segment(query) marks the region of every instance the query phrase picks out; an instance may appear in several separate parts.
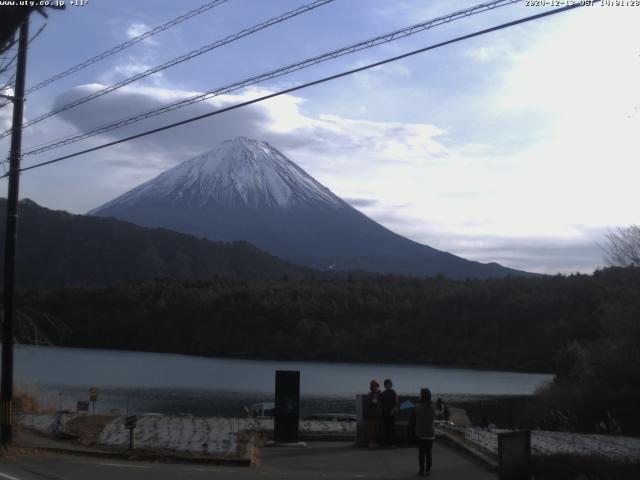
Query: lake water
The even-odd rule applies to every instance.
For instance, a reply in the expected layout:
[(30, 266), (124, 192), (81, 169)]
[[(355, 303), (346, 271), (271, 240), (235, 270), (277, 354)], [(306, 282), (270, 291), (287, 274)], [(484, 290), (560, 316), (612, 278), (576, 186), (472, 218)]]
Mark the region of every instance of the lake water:
[(197, 415), (237, 415), (242, 413), (242, 406), (257, 401), (267, 401), (273, 399), (275, 370), (301, 370), (302, 411), (345, 410), (355, 394), (367, 392), (370, 379), (392, 378), (397, 392), (415, 394), (422, 387), (429, 387), (434, 392), (446, 395), (527, 395), (552, 378), (547, 374), (533, 374), (412, 365), (397, 365), (225, 359), (139, 352), (27, 346), (15, 345), (15, 383), (35, 395), (44, 407), (75, 409), (76, 400), (86, 400), (90, 386), (98, 389), (98, 408), (103, 411), (115, 408), (123, 411), (151, 411), (163, 413), (189, 413)]

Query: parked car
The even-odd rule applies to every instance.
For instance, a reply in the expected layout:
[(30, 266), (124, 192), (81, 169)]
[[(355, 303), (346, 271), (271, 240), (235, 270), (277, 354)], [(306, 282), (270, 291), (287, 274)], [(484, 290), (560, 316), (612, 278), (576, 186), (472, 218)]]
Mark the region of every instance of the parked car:
[(304, 420), (327, 421), (352, 422), (356, 422), (357, 419), (355, 414), (335, 413), (316, 413), (304, 417)]
[(273, 418), (275, 414), (275, 403), (271, 402), (263, 402), (261, 403), (256, 403), (249, 406), (244, 407), (246, 413), (248, 417), (255, 418)]

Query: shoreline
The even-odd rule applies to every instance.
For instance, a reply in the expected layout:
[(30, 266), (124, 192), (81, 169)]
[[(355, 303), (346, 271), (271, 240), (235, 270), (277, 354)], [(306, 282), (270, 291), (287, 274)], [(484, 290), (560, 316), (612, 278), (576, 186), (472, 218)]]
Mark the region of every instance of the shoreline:
[[(274, 402), (274, 392), (250, 392), (226, 390), (207, 390), (180, 388), (164, 388), (102, 387), (98, 389), (97, 413), (108, 414), (114, 413), (131, 414), (139, 412), (154, 412), (165, 415), (182, 415), (213, 416), (225, 418), (244, 416), (244, 407), (255, 403)], [(23, 384), (19, 389), (35, 400), (41, 409), (48, 411), (76, 411), (77, 401), (88, 400), (87, 388), (74, 386), (40, 386)], [(450, 394), (439, 392), (433, 392), (434, 399), (440, 397), (451, 406), (469, 410), (475, 424), (476, 410), (485, 406), (503, 405), (510, 409), (529, 400), (532, 395), (498, 394)], [(355, 396), (328, 393), (323, 395), (300, 394), (300, 416), (304, 417), (316, 413), (356, 413)], [(404, 393), (398, 390), (400, 396), (416, 396), (417, 392)], [(506, 423), (500, 420), (500, 425)]]
[(539, 375), (552, 376), (554, 372), (545, 372), (530, 370), (506, 370), (494, 367), (485, 367), (430, 363), (420, 363), (389, 360), (381, 361), (366, 360), (326, 359), (314, 359), (278, 357), (218, 356), (207, 356), (165, 351), (147, 350), (136, 350), (94, 347), (69, 346), (61, 345), (43, 345), (22, 343), (24, 344), (16, 344), (14, 348), (33, 348), (68, 349), (78, 351), (93, 352), (98, 351), (102, 352), (134, 354), (164, 355), (192, 359), (198, 359), (245, 362), (297, 363), (306, 364), (353, 365), (362, 365), (400, 367), (433, 368), (488, 373), (509, 373), (525, 375)]

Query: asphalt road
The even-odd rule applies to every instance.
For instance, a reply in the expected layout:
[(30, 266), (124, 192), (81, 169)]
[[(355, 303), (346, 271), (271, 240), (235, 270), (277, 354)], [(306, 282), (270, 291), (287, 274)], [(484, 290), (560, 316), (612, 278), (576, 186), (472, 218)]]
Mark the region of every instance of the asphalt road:
[[(263, 447), (259, 467), (232, 467), (132, 462), (95, 458), (42, 453), (18, 456), (0, 460), (0, 480), (86, 480), (173, 479), (281, 479), (389, 479), (417, 478), (417, 451), (413, 448), (370, 450), (356, 448), (350, 443), (332, 443), (314, 442), (305, 447)], [(431, 478), (477, 480), (490, 479), (495, 480), (496, 476), (458, 452), (436, 442), (433, 452), (434, 462)]]

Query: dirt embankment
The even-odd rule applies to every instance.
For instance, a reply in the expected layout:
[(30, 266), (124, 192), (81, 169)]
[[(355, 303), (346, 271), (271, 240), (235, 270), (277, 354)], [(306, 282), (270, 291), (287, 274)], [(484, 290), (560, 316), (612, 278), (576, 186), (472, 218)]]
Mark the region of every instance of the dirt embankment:
[(79, 442), (84, 445), (92, 446), (97, 444), (101, 433), (105, 427), (109, 422), (113, 421), (114, 417), (105, 415), (80, 415), (69, 420), (65, 426), (65, 433), (77, 437)]

